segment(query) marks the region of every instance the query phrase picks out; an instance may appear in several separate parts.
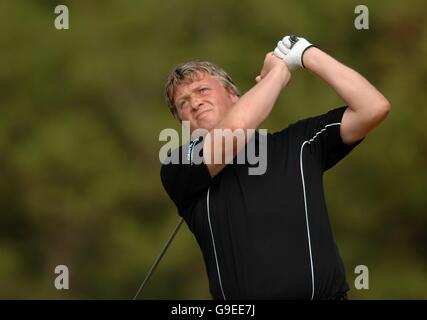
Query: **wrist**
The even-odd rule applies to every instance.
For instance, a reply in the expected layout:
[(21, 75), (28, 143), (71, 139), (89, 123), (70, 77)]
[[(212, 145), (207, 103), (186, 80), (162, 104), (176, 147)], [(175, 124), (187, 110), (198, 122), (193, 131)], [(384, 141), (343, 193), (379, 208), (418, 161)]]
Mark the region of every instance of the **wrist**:
[(314, 66), (318, 64), (318, 62), (319, 58), (322, 53), (322, 51), (316, 47), (312, 46), (312, 47), (307, 48), (303, 54), (302, 59), (302, 61), (304, 68), (311, 70)]
[(286, 86), (290, 79), (291, 75), (291, 74), (288, 68), (284, 62), (283, 65), (276, 67), (277, 76), (280, 80), (280, 82), (282, 85), (282, 89)]

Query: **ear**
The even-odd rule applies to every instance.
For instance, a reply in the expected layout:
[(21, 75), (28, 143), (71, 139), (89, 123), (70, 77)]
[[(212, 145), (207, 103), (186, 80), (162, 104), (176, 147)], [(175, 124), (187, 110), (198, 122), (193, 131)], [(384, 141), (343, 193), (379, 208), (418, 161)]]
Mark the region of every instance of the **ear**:
[(230, 89), (228, 89), (228, 93), (230, 98), (234, 105), (237, 101), (238, 101), (240, 97), (238, 96), (234, 90)]

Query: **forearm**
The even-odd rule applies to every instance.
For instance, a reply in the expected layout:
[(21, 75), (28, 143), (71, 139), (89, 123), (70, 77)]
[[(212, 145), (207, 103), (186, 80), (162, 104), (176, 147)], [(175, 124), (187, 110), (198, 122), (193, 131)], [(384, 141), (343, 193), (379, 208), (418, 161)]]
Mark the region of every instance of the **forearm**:
[[(231, 108), (220, 123), (206, 135), (204, 147), (204, 158), (211, 176), (215, 176), (219, 172), (231, 161), (246, 144), (255, 130), (246, 130), (248, 129), (257, 129), (270, 113), (281, 91), (289, 79), (290, 75), (285, 66), (272, 69), (267, 75), (237, 101)], [(224, 142), (223, 136), (216, 136), (215, 129), (229, 129), (233, 131), (233, 138), (232, 143)], [(215, 163), (217, 158), (221, 159), (220, 163)]]
[(389, 104), (386, 98), (372, 85), (362, 76), (355, 71), (339, 62), (318, 48), (312, 47), (307, 50), (303, 56), (305, 68), (309, 70), (326, 82), (344, 101), (353, 111), (361, 115), (371, 118), (388, 111)]
[(238, 129), (257, 129), (263, 121), (268, 117), (279, 95), (290, 75), (284, 68), (277, 67), (269, 72), (265, 77), (240, 98), (238, 102), (229, 110), (227, 114), (217, 127), (222, 128), (229, 128), (233, 130)]

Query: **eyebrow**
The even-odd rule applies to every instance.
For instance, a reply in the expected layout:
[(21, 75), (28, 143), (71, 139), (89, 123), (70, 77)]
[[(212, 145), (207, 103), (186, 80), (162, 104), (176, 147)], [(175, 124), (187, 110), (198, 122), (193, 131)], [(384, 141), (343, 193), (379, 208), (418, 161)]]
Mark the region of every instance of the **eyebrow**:
[[(182, 95), (178, 97), (177, 97), (175, 101), (178, 103), (183, 100), (188, 98), (191, 95), (189, 94), (186, 94)], [(193, 92), (197, 91), (201, 89), (201, 87), (210, 86), (206, 83), (200, 83), (200, 84), (191, 90), (191, 92)]]

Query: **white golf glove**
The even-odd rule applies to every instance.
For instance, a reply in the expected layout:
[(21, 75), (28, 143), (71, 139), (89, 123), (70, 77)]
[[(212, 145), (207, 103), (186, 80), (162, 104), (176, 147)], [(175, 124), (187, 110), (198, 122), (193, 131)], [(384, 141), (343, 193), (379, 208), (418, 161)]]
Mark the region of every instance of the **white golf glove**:
[(288, 67), (290, 71), (292, 71), (298, 68), (304, 68), (303, 59), (303, 55), (305, 51), (313, 45), (304, 38), (292, 35), (290, 36), (285, 36), (283, 39), (279, 41), (277, 46), (274, 51), (274, 55), (279, 58), (284, 60)]

